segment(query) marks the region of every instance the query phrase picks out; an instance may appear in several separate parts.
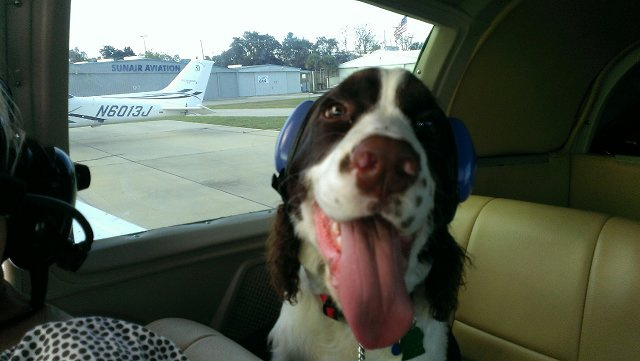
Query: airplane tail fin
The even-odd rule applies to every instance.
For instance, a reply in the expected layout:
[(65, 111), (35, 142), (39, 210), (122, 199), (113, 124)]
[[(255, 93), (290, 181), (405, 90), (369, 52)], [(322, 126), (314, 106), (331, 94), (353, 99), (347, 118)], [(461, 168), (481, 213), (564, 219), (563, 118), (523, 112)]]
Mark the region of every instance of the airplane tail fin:
[(189, 107), (197, 107), (201, 106), (206, 91), (212, 68), (213, 62), (205, 60), (191, 60), (184, 68), (174, 79), (168, 86), (161, 90), (161, 92), (168, 93), (182, 93), (186, 96), (179, 99), (182, 106)]

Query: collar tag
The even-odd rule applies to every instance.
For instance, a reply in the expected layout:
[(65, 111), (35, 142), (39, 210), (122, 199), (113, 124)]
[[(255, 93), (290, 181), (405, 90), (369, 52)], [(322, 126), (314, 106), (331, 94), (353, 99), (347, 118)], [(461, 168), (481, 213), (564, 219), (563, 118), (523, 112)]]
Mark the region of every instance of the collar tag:
[(402, 360), (409, 360), (414, 358), (425, 353), (426, 351), (423, 346), (424, 334), (420, 328), (414, 325), (400, 341), (400, 345), (402, 352)]

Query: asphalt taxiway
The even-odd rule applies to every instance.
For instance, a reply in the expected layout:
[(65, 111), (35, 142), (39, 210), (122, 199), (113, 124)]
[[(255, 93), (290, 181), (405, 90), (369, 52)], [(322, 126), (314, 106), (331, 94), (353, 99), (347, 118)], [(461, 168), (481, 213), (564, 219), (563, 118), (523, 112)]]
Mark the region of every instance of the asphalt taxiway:
[(278, 195), (270, 186), (274, 166), (273, 155), (278, 132), (273, 130), (262, 130), (167, 120), (129, 123), (70, 129), (70, 156), (75, 161), (89, 166), (92, 178), (91, 187), (78, 193), (78, 199), (85, 210), (91, 214), (89, 218), (95, 228), (108, 230), (98, 238), (131, 232), (138, 229), (148, 229), (213, 219), (225, 216), (269, 209), (281, 202)]

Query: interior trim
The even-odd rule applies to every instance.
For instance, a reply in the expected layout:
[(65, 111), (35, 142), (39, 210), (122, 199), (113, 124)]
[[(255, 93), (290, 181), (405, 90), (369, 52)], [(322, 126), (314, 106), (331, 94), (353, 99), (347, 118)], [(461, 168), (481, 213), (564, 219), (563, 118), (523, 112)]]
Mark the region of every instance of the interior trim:
[(247, 239), (258, 236), (262, 236), (270, 230), (274, 215), (274, 210), (267, 210), (258, 212), (236, 215), (198, 223), (181, 225), (151, 230), (140, 233), (95, 241), (90, 255), (77, 273), (81, 275), (117, 268), (161, 258), (174, 256), (178, 254), (195, 251), (207, 247), (242, 239)]
[(604, 68), (595, 80), (587, 97), (578, 118), (578, 123), (571, 134), (565, 147), (571, 147), (572, 153), (588, 153), (588, 150), (599, 126), (599, 121), (606, 106), (608, 104), (609, 96), (614, 90), (619, 82), (632, 68), (640, 63), (640, 41), (633, 44), (622, 52), (608, 64)]

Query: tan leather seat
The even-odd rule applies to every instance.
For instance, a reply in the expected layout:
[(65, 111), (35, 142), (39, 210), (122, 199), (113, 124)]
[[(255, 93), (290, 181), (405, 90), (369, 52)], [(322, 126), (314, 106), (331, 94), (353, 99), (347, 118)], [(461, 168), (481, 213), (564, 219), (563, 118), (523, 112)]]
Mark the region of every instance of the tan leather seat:
[(462, 205), (452, 226), (453, 233), (460, 244), (466, 247), (473, 263), (466, 271), (466, 286), (460, 291), (460, 304), (454, 325), (454, 331), (464, 358), (476, 360), (636, 360), (640, 354), (640, 245), (640, 222), (593, 212), (503, 199), (473, 197)]
[[(236, 343), (215, 330), (196, 322), (178, 318), (167, 318), (153, 322), (147, 326), (148, 329), (173, 341), (186, 355), (192, 361), (206, 360), (211, 361), (223, 360), (256, 361), (260, 359)], [(68, 320), (72, 317), (54, 306), (47, 304), (41, 310), (10, 326), (0, 328), (0, 351), (6, 350), (17, 344), (26, 332), (36, 326), (47, 322)], [(0, 281), (0, 301), (4, 299), (5, 303), (0, 302), (1, 309), (5, 311), (11, 305), (19, 305), (29, 303), (4, 281)]]
[(165, 318), (153, 322), (146, 326), (148, 329), (173, 341), (185, 354), (190, 360), (195, 361), (205, 360), (210, 361), (259, 361), (260, 359), (244, 348), (215, 330), (199, 323), (193, 321), (180, 318)]
[[(236, 343), (215, 330), (196, 322), (178, 318), (168, 318), (155, 321), (147, 325), (148, 329), (173, 341), (185, 354), (192, 361), (227, 361), (231, 360), (238, 361), (259, 361), (260, 359)], [(30, 317), (6, 329), (0, 329), (0, 351), (7, 349), (18, 343), (26, 332), (37, 325), (47, 322), (56, 321), (64, 321), (72, 317), (51, 305), (46, 305), (43, 309)]]
[[(261, 357), (269, 358), (266, 348), (266, 334), (273, 324), (279, 313), (281, 303), (272, 289), (264, 258), (259, 257), (244, 262), (236, 273), (211, 323), (215, 329), (193, 321), (179, 318), (165, 318), (150, 323), (147, 327), (153, 331), (170, 339), (180, 347), (192, 361), (207, 360), (224, 360), (253, 361), (261, 359), (233, 340), (253, 339), (262, 344), (247, 345), (248, 349), (255, 345), (254, 352), (262, 352)], [(224, 334), (216, 330), (221, 330)]]

